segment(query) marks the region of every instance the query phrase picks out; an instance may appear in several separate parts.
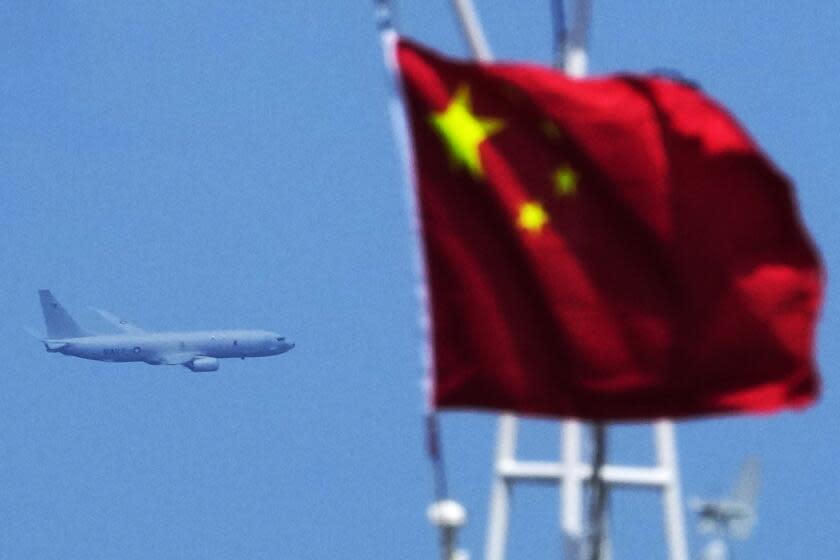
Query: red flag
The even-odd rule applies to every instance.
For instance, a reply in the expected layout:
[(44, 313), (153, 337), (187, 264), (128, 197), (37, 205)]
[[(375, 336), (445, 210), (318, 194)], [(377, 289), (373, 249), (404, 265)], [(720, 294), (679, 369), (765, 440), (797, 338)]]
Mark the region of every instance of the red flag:
[(624, 75), (576, 81), (550, 69), (518, 64), (481, 64), (449, 60), (403, 39), (397, 49), (413, 136), (416, 178), (431, 299), (436, 406), (448, 408), (490, 408), (532, 414), (600, 419), (634, 419), (773, 410), (810, 404), (819, 390), (811, 351), (824, 276), (815, 250), (800, 225), (790, 185), (725, 110), (691, 86), (661, 78)]

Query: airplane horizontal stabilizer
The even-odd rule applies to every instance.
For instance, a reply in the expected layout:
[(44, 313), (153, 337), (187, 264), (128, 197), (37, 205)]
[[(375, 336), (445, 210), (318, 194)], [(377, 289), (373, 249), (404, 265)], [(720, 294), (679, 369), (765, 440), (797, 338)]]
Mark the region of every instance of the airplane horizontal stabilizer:
[(42, 341), (45, 337), (37, 331), (34, 329), (30, 327), (22, 327), (23, 331), (27, 333), (27, 334), (40, 341)]
[(125, 333), (132, 333), (137, 334), (145, 332), (143, 329), (123, 319), (108, 311), (93, 307), (89, 307), (94, 311), (104, 318), (107, 321), (116, 327), (121, 331)]
[(42, 340), (48, 352), (56, 352), (67, 346), (68, 343), (64, 341), (52, 340)]

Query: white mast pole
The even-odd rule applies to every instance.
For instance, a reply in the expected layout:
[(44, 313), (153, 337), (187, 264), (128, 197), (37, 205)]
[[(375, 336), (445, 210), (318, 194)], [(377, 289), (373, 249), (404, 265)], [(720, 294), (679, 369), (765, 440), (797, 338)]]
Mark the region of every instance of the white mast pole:
[(665, 521), (665, 531), (671, 560), (688, 560), (688, 549), (685, 532), (676, 443), (675, 428), (672, 422), (667, 420), (659, 420), (654, 426), (656, 445), (656, 452), (659, 465), (669, 476), (668, 482), (663, 488), (662, 496)]
[[(516, 417), (510, 414), (504, 414), (499, 418), (495, 462), (496, 477), (492, 488), (485, 556), (487, 560), (504, 560), (509, 519), (511, 485), (511, 478), (497, 475), (515, 463), (515, 454), (517, 427)], [(581, 459), (582, 428), (579, 421), (570, 420), (563, 423), (563, 456), (565, 475), (562, 482), (562, 526), (567, 556), (577, 559), (580, 552), (583, 535), (582, 495), (584, 476)], [(473, 55), (479, 61), (491, 62), (493, 58), (481, 26), (472, 0), (451, 0), (458, 17), (462, 31)], [(590, 8), (588, 0), (580, 0), (575, 15), (575, 33), (570, 37), (569, 46), (565, 49), (564, 70), (571, 75), (581, 77), (585, 74), (587, 61), (585, 46), (586, 29), (588, 25)]]
[[(485, 554), (486, 560), (504, 560), (508, 529), (510, 505), (511, 483), (506, 477), (496, 476), (492, 487)], [(474, 58), (483, 62), (490, 62), (493, 58), (472, 0), (452, 0), (452, 4), (460, 23), (462, 32)], [(494, 469), (498, 474), (506, 464), (514, 462), (516, 443), (517, 425), (516, 418), (510, 414), (502, 414), (499, 419), (497, 433), (497, 443)]]
[[(582, 424), (575, 420), (563, 421), (562, 434), (563, 463), (565, 467), (565, 474), (561, 486), (562, 511), (561, 526), (567, 558), (579, 560), (583, 551), (584, 528), (583, 521), (583, 490), (584, 478), (582, 474)], [(562, 56), (563, 70), (572, 77), (584, 77), (587, 71), (586, 37), (590, 19), (591, 8), (589, 0), (577, 0), (570, 32), (564, 34), (565, 43), (558, 45)], [(555, 17), (564, 22), (563, 2), (559, 1), (555, 7)], [(554, 64), (559, 63), (561, 59), (557, 57)]]
[(508, 414), (502, 414), (499, 419), (497, 433), (497, 443), (494, 469), (497, 474), (492, 486), (485, 552), (485, 560), (504, 560), (508, 529), (512, 480), (498, 474), (515, 463), (515, 452), (517, 432), (517, 422), (515, 416)]
[(566, 556), (573, 560), (579, 560), (582, 548), (583, 536), (583, 517), (582, 513), (583, 493), (583, 486), (586, 475), (582, 458), (582, 423), (573, 419), (562, 422), (561, 434), (563, 475), (560, 480), (561, 506), (561, 528)]
[[(556, 481), (560, 483), (562, 495), (561, 526), (564, 537), (567, 559), (580, 560), (585, 541), (583, 517), (583, 485), (591, 482), (603, 494), (611, 486), (638, 488), (653, 488), (661, 490), (666, 536), (670, 560), (688, 560), (680, 490), (674, 425), (668, 420), (657, 421), (654, 426), (657, 460), (656, 466), (650, 467), (587, 464), (582, 461), (582, 423), (575, 420), (564, 420), (562, 428), (562, 446), (563, 460), (559, 463), (529, 462), (518, 461), (515, 456), (517, 429), (516, 416), (504, 413), (499, 419), (494, 470), (495, 478), (491, 498), (485, 560), (504, 560), (512, 485), (521, 480)], [(575, 0), (570, 32), (563, 35), (562, 60), (563, 69), (569, 76), (578, 78), (586, 75), (588, 63), (586, 47), (589, 23), (591, 18), (591, 0)], [(464, 34), (474, 58), (487, 63), (493, 58), (480, 24), (472, 0), (452, 0)], [(604, 516), (597, 522), (600, 542), (594, 543), (596, 559), (603, 553), (609, 554), (604, 533), (606, 525)], [(595, 427), (596, 444), (604, 445), (606, 425), (600, 424)], [(604, 457), (604, 449), (596, 450), (596, 456)], [(561, 2), (557, 9), (563, 10)]]
[(464, 36), (467, 41), (473, 56), (480, 61), (487, 62), (492, 61), (493, 56), (485, 37), (472, 0), (452, 0), (453, 6), (458, 16)]
[[(590, 0), (576, 0), (574, 3), (572, 23), (566, 38), (566, 42), (563, 46), (563, 69), (568, 75), (578, 78), (585, 76), (588, 69), (587, 40), (592, 8)], [(556, 9), (562, 9), (561, 5)]]

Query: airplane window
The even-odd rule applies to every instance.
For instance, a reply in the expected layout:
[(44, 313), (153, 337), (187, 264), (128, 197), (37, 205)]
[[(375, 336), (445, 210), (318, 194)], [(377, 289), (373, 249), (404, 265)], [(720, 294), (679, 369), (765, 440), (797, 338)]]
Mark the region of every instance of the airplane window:
[(281, 342), (285, 340), (284, 337), (277, 337), (276, 339), (277, 341), (281, 341)]

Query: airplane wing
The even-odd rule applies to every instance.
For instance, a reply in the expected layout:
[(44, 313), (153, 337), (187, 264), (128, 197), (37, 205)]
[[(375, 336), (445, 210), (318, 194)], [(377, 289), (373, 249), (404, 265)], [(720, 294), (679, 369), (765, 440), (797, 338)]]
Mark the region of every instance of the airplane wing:
[(116, 316), (114, 314), (104, 310), (92, 307), (91, 309), (95, 311), (107, 321), (125, 333), (132, 333), (136, 334), (146, 332), (141, 328), (136, 326), (126, 320)]
[(199, 355), (193, 352), (175, 352), (167, 354), (160, 357), (161, 361), (161, 364), (170, 365), (186, 365), (192, 362)]
[(207, 372), (216, 371), (219, 367), (219, 360), (216, 358), (202, 355), (190, 352), (176, 352), (161, 356), (161, 363), (168, 365), (181, 365), (195, 372)]

